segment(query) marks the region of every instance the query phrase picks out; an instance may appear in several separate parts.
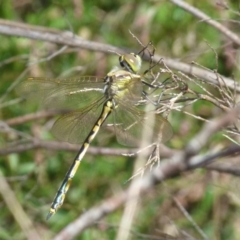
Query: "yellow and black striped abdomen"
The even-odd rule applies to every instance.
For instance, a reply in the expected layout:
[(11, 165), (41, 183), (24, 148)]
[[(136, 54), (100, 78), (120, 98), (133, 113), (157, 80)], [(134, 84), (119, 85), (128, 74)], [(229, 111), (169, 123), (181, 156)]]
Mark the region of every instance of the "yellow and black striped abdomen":
[(71, 184), (72, 180), (83, 158), (91, 143), (97, 134), (101, 126), (107, 118), (112, 111), (115, 106), (112, 100), (108, 100), (103, 106), (103, 108), (101, 114), (97, 120), (88, 136), (87, 136), (80, 149), (74, 160), (67, 173), (59, 189), (58, 190), (53, 202), (52, 203), (51, 207), (47, 216), (47, 220), (48, 219), (53, 215), (54, 215), (59, 208), (60, 208), (64, 201), (67, 192)]

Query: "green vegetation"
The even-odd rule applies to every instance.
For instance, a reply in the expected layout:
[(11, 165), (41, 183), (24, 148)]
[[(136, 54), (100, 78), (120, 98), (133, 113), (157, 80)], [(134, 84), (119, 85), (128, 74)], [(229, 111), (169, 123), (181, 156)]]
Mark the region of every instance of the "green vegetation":
[[(25, 101), (17, 94), (19, 83), (29, 77), (43, 76), (52, 78), (59, 77), (104, 76), (117, 64), (118, 56), (107, 49), (94, 50), (84, 46), (80, 48), (68, 46), (54, 56), (64, 45), (25, 37), (3, 35), (0, 21), (0, 76), (0, 176), (0, 239), (18, 240), (25, 239), (32, 234), (38, 233), (42, 239), (52, 239), (82, 214), (127, 189), (132, 182), (126, 182), (134, 175), (135, 157), (121, 155), (132, 150), (119, 145), (114, 136), (103, 131), (97, 136), (86, 155), (73, 181), (62, 208), (47, 222), (46, 217), (55, 194), (79, 148), (69, 150), (69, 144), (55, 146), (51, 145), (55, 140), (49, 131), (58, 114), (12, 124), (8, 120), (41, 111), (40, 104), (35, 101)], [(37, 26), (61, 31), (71, 36), (71, 32), (86, 40), (92, 41), (92, 46), (98, 42), (122, 49), (132, 49), (138, 53), (142, 48), (135, 36), (146, 46), (151, 40), (156, 50), (155, 54), (204, 69), (215, 70), (223, 76), (238, 81), (239, 73), (238, 46), (217, 29), (169, 1), (122, 0), (108, 1), (64, 1), (5, 1), (1, 3), (0, 18), (18, 23), (29, 23), (29, 33)], [(227, 172), (211, 165), (208, 169), (205, 164), (199, 168), (187, 169), (173, 176), (169, 175), (163, 184), (158, 184), (142, 195), (135, 213), (135, 218), (130, 226), (130, 239), (147, 239), (154, 236), (160, 239), (169, 239), (165, 234), (180, 237), (175, 239), (188, 239), (184, 233), (191, 235), (195, 239), (203, 239), (190, 220), (181, 212), (176, 200), (185, 209), (208, 239), (239, 239), (239, 194), (238, 180), (239, 173)], [(179, 87), (170, 93), (178, 94), (187, 91), (174, 106), (185, 106), (179, 109), (175, 108), (171, 109), (168, 119), (173, 128), (174, 136), (165, 144), (173, 151), (184, 151), (189, 141), (201, 131), (205, 123), (202, 118), (210, 120), (225, 115), (226, 110), (230, 110), (238, 100), (239, 89), (234, 90), (209, 84), (205, 79), (184, 72), (185, 76), (170, 66), (171, 72), (161, 73), (159, 79), (163, 81), (175, 74), (182, 80), (180, 84), (187, 84), (188, 90)], [(116, 210), (108, 212), (73, 239), (116, 239), (124, 212), (124, 205), (119, 204)], [(233, 10), (238, 11), (236, 6), (229, 1), (229, 9), (218, 6), (212, 1), (187, 1), (192, 5), (233, 32), (237, 32), (239, 22), (238, 16)], [(217, 131), (208, 140), (207, 144), (201, 148), (196, 156), (210, 155), (228, 148), (233, 143)], [(240, 158), (229, 154), (214, 159), (222, 168), (226, 164), (237, 172)], [(145, 171), (143, 177), (152, 172), (149, 165)], [(168, 161), (172, 157), (163, 155), (160, 160)], [(150, 62), (144, 61), (144, 70), (148, 68)], [(12, 202), (11, 193), (15, 195), (17, 202)], [(19, 207), (15, 203), (20, 205), (24, 212), (18, 212)], [(204, 99), (200, 93), (212, 99)], [(167, 68), (160, 62), (161, 69)], [(155, 74), (160, 69), (156, 66)], [(8, 183), (7, 189), (3, 182)], [(26, 230), (32, 230), (31, 234)]]

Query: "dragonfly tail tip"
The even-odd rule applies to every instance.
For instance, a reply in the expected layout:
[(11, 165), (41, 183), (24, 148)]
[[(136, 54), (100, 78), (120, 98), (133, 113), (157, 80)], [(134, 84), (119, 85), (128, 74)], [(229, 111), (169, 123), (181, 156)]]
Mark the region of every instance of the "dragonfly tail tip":
[(53, 216), (55, 212), (54, 212), (50, 210), (47, 215), (46, 219), (47, 221)]

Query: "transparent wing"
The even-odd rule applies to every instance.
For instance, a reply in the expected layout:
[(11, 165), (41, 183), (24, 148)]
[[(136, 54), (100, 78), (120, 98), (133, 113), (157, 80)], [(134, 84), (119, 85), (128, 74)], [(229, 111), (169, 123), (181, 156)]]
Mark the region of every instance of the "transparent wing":
[(18, 94), (26, 98), (28, 98), (34, 101), (39, 101), (44, 107), (49, 109), (54, 108), (68, 108), (72, 109), (79, 108), (83, 107), (87, 103), (91, 102), (98, 97), (102, 96), (103, 92), (104, 82), (103, 78), (90, 77), (84, 77), (72, 79), (56, 79), (46, 78), (42, 77), (30, 78), (19, 85), (19, 87), (17, 90)]
[(113, 111), (111, 122), (113, 120), (117, 139), (120, 144), (128, 146), (138, 146), (145, 137), (146, 136), (142, 136), (144, 131), (151, 136), (150, 142), (165, 142), (171, 138), (172, 134), (172, 128), (169, 122), (160, 115), (155, 113), (151, 111), (147, 112), (141, 110), (136, 107), (132, 107), (121, 101), (118, 106), (114, 112)]
[(58, 118), (54, 124), (51, 130), (51, 131), (56, 138), (62, 141), (64, 141), (72, 143), (82, 143), (90, 132), (99, 116), (100, 116), (105, 99), (105, 97), (103, 97), (96, 100), (84, 108), (68, 113)]

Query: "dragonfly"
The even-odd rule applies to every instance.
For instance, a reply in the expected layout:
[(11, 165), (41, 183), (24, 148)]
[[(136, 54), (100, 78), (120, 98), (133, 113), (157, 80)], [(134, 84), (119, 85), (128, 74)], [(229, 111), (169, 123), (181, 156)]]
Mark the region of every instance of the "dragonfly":
[[(101, 128), (112, 129), (115, 131), (117, 140), (120, 144), (128, 146), (138, 146), (142, 138), (142, 129), (152, 132), (152, 139), (163, 143), (170, 139), (172, 135), (172, 129), (170, 123), (163, 117), (153, 111), (146, 112), (137, 106), (138, 103), (141, 99), (146, 98), (146, 93), (142, 90), (147, 83), (144, 80), (144, 74), (140, 74), (142, 63), (142, 59), (139, 53), (127, 53), (119, 56), (119, 65), (114, 68), (104, 77), (88, 76), (84, 76), (77, 78), (57, 79), (41, 77), (33, 77), (29, 78), (20, 85), (19, 90), (20, 94), (33, 101), (39, 100), (46, 108), (59, 108), (66, 107), (71, 109), (71, 111), (59, 117), (54, 124), (51, 130), (54, 136), (60, 140), (72, 143), (82, 143), (78, 152), (64, 178), (51, 205), (47, 218), (48, 219), (57, 212), (62, 205), (73, 178), (79, 166), (91, 143)], [(154, 116), (154, 125), (149, 119)]]

